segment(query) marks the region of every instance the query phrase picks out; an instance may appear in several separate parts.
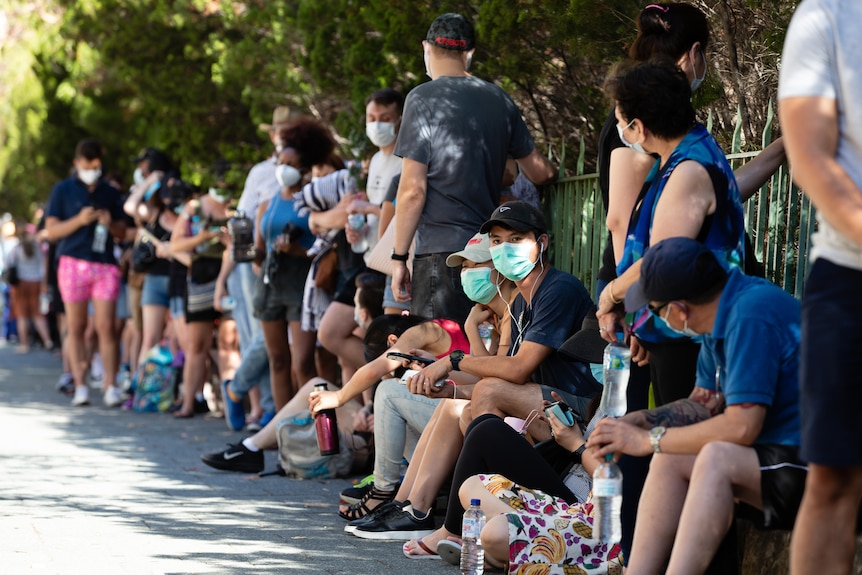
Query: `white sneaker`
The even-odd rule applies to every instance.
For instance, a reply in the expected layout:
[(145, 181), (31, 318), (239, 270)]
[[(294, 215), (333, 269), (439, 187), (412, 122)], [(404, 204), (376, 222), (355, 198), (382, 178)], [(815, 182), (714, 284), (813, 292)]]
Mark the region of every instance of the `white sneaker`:
[(103, 396), (103, 403), (108, 407), (116, 407), (122, 404), (123, 400), (121, 394), (118, 389), (114, 385), (106, 390)]
[(89, 389), (85, 386), (76, 386), (74, 396), (72, 400), (72, 406), (84, 406), (89, 405)]

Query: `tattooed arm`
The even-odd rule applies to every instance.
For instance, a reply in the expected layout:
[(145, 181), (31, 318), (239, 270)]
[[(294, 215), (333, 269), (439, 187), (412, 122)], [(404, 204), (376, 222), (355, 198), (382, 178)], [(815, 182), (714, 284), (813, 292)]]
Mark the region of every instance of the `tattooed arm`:
[(712, 391), (696, 387), (689, 398), (675, 402), (659, 408), (632, 413), (618, 420), (607, 418), (599, 422), (589, 439), (588, 446), (597, 448), (596, 455), (601, 457), (608, 453), (625, 453), (630, 455), (641, 456), (652, 453), (648, 431), (655, 426), (664, 426), (668, 429), (660, 441), (662, 453), (695, 454), (707, 443), (714, 441), (725, 441), (742, 445), (751, 445), (760, 433), (767, 408), (759, 404), (745, 404), (733, 405), (724, 409), (724, 398)]

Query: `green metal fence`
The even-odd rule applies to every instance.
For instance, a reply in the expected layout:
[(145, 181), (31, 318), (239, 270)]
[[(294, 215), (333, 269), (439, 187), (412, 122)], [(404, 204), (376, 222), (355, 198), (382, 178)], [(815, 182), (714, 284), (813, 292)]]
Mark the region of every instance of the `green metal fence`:
[[(789, 168), (785, 162), (744, 206), (746, 225), (758, 260), (764, 264), (766, 277), (796, 297), (801, 297), (807, 267), (811, 233), (815, 230), (815, 209), (792, 181)], [(579, 277), (591, 294), (595, 293), (596, 277), (601, 264), (601, 256), (607, 237), (604, 212), (596, 174), (585, 174), (561, 179), (543, 189), (543, 200), (552, 239), (551, 262), (557, 267)], [(739, 152), (741, 131), (738, 121), (732, 144), (733, 153), (726, 156), (735, 169), (757, 155), (760, 151), (750, 152)], [(762, 142), (764, 149), (770, 142), (773, 113), (771, 103)], [(584, 144), (582, 140), (577, 165), (578, 173), (582, 174), (584, 161)], [(711, 116), (706, 127), (712, 128)], [(563, 153), (561, 164), (566, 161)]]

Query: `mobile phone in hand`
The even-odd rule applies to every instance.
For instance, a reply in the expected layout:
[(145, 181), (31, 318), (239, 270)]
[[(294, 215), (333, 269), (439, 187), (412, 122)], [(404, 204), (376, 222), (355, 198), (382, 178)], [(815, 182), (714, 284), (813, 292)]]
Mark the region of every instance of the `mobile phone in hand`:
[(396, 360), (401, 359), (407, 360), (419, 363), (426, 366), (435, 363), (436, 360), (419, 356), (412, 355), (398, 352), (390, 352), (386, 354), (387, 359), (392, 359)]

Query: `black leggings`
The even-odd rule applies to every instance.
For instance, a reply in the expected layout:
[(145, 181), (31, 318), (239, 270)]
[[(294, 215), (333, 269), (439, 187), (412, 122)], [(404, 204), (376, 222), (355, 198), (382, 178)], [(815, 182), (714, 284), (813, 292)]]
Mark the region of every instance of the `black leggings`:
[(701, 345), (686, 339), (679, 341), (672, 341), (659, 343), (641, 342), (644, 348), (650, 352), (650, 369), (656, 406), (661, 406), (680, 399), (688, 398), (694, 386), (697, 369), (697, 359)]
[(475, 419), (466, 430), (463, 447), (455, 467), (444, 526), (451, 533), (461, 535), (463, 509), (458, 494), (460, 487), (468, 478), (477, 474), (500, 474), (522, 486), (540, 490), (550, 495), (562, 498), (571, 504), (577, 500), (574, 495), (564, 483), (562, 479), (549, 464), (528, 442), (501, 419), (495, 415), (485, 414)]

